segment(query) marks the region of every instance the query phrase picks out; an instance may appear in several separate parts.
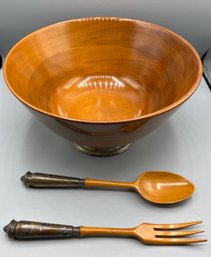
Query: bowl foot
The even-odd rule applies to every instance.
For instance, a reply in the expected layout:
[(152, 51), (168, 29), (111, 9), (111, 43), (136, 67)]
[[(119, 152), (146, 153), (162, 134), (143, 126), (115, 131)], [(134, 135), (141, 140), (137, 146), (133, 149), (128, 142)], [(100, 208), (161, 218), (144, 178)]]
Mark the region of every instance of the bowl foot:
[(75, 143), (72, 143), (73, 147), (83, 153), (90, 155), (101, 157), (111, 156), (114, 155), (119, 154), (127, 150), (132, 144), (132, 143), (122, 146), (113, 147), (105, 148), (100, 148), (90, 147), (79, 145)]

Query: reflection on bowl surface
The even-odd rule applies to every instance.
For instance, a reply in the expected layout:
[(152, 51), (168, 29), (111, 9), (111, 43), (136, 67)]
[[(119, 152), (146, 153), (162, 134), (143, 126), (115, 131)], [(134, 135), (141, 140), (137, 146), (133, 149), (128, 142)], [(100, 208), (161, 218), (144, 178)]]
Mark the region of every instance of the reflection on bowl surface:
[[(104, 151), (108, 155), (108, 149), (127, 149), (129, 144), (137, 140), (157, 127), (165, 117), (192, 95), (200, 82), (202, 71), (200, 59), (196, 52), (190, 44), (174, 33), (164, 28), (141, 21), (118, 18), (99, 17), (66, 21), (49, 26), (34, 32), (23, 39), (14, 46), (6, 58), (4, 69), (5, 80), (13, 94), (29, 108), (40, 120), (57, 133), (71, 140), (78, 149), (90, 149), (91, 154)], [(109, 154), (115, 153), (110, 150)]]
[(50, 101), (46, 98), (49, 107), (49, 111), (56, 114), (64, 117), (82, 120), (101, 121), (109, 121), (124, 120), (132, 118), (136, 118), (149, 113), (155, 110), (159, 103), (159, 95), (154, 92), (147, 92), (146, 86), (137, 84), (136, 82), (126, 78), (120, 78), (110, 75), (91, 75), (84, 79), (76, 78), (69, 79), (64, 84), (63, 77), (61, 80), (57, 80), (57, 87), (50, 97)]

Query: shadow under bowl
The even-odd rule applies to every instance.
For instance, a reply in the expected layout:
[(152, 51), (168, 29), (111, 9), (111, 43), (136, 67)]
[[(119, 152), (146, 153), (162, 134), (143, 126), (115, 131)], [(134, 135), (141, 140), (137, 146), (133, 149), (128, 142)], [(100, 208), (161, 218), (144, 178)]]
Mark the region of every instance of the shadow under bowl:
[(156, 25), (140, 21), (121, 18), (103, 17), (94, 17), (67, 21), (58, 23), (38, 30), (30, 34), (17, 43), (10, 51), (5, 61), (4, 72), (5, 79), (9, 88), (18, 99), (27, 106), (30, 111), (52, 130), (70, 140), (77, 149), (83, 152), (100, 156), (105, 156), (123, 152), (134, 142), (153, 130), (181, 104), (191, 96), (197, 88), (200, 82), (202, 74), (202, 68), (200, 59), (197, 53), (189, 43), (175, 33)]

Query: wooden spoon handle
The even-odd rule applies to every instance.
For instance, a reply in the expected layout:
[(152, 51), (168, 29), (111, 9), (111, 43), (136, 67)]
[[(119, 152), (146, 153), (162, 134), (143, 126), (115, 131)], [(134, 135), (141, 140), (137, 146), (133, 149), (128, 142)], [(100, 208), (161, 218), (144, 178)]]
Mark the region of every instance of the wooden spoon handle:
[(134, 236), (133, 228), (110, 228), (88, 227), (84, 226), (78, 227), (74, 227), (71, 225), (65, 225), (57, 224), (45, 223), (30, 221), (18, 221), (12, 220), (8, 225), (4, 227), (4, 230), (10, 238), (19, 239), (33, 239), (56, 238), (68, 238), (84, 236)]
[(99, 180), (90, 178), (86, 178), (85, 181), (85, 187), (94, 187), (109, 188), (107, 187), (112, 188), (133, 188), (134, 190), (134, 183), (132, 182), (122, 182), (118, 181), (104, 180)]
[(54, 175), (41, 173), (34, 173), (28, 172), (23, 176), (22, 175), (21, 179), (25, 184), (25, 185), (29, 187), (42, 188), (77, 188), (84, 187), (85, 183), (85, 180), (80, 178), (63, 176)]

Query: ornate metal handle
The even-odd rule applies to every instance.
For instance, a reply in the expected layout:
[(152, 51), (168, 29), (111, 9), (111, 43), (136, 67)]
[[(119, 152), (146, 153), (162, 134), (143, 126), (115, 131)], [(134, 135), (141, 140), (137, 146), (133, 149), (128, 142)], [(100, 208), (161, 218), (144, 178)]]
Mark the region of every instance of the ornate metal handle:
[(75, 188), (84, 187), (85, 183), (85, 180), (80, 178), (63, 176), (54, 175), (41, 173), (32, 173), (28, 171), (21, 179), (25, 184), (25, 185), (29, 187), (44, 188)]
[(12, 220), (8, 225), (4, 227), (4, 230), (10, 238), (20, 239), (24, 239), (53, 238), (64, 238), (79, 237), (80, 235), (80, 227), (74, 227), (70, 225), (63, 225), (57, 224), (45, 223), (30, 221), (18, 221)]

